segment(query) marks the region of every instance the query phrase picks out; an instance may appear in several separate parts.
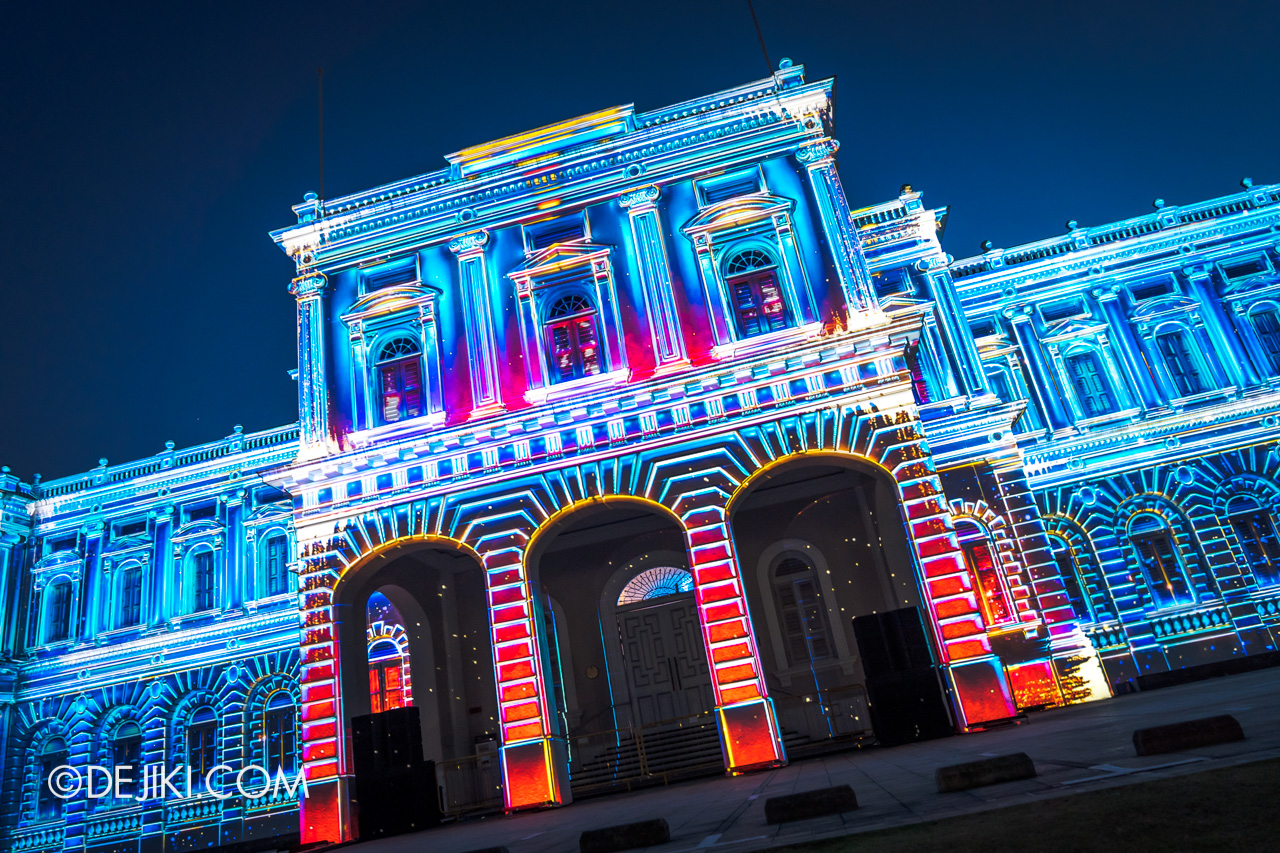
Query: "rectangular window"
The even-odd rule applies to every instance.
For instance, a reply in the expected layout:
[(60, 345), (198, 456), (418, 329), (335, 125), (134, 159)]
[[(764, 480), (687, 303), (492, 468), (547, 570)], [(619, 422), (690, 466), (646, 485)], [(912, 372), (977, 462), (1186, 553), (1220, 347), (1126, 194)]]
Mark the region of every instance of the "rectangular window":
[(286, 548), (288, 540), (283, 536), (274, 536), (266, 542), (266, 584), (268, 596), (280, 595), (287, 591), (288, 586), (287, 582), (288, 576)]
[(121, 580), (121, 587), (120, 614), (118, 627), (130, 627), (138, 625), (140, 621), (140, 613), (142, 578), (141, 570), (137, 567), (126, 569)]
[(1087, 417), (1097, 417), (1114, 411), (1114, 405), (1097, 354), (1092, 352), (1085, 352), (1068, 356), (1065, 361), (1081, 407)]
[(966, 562), (974, 575), (980, 594), (979, 598), (986, 618), (989, 625), (997, 625), (1013, 620), (1013, 611), (1003, 582), (1000, 576), (1000, 567), (995, 564), (990, 546), (985, 542), (977, 541), (963, 544)]
[(194, 612), (199, 612), (211, 609), (215, 606), (214, 593), (214, 573), (213, 552), (209, 550), (201, 550), (194, 555), (192, 572), (193, 592), (192, 602)]
[(273, 778), (279, 768), (291, 771), (294, 734), (294, 712), (291, 706), (272, 709), (266, 713), (264, 723), (266, 746), (267, 769)]
[(1252, 318), (1253, 324), (1263, 349), (1270, 362), (1272, 373), (1280, 373), (1280, 316), (1275, 309), (1253, 313)]
[(771, 272), (732, 280), (730, 285), (739, 332), (743, 338), (782, 329), (788, 325), (785, 301), (775, 275)]
[(1179, 395), (1185, 397), (1203, 392), (1205, 388), (1190, 351), (1184, 333), (1176, 331), (1162, 334), (1156, 337), (1157, 346), (1168, 368)]
[(191, 725), (188, 729), (188, 761), (193, 777), (203, 782), (208, 772), (216, 766), (216, 721), (209, 721)]
[(1158, 606), (1170, 606), (1191, 600), (1191, 596), (1187, 581), (1177, 558), (1173, 540), (1166, 529), (1134, 536), (1132, 540), (1139, 557), (1140, 563), (1149, 581), (1154, 600)]
[(49, 627), (47, 637), (47, 642), (57, 642), (65, 640), (69, 637), (72, 596), (71, 583), (57, 583), (53, 588), (53, 596), (50, 604), (49, 617)]
[(1275, 525), (1268, 513), (1259, 510), (1253, 512), (1231, 515), (1230, 522), (1241, 544), (1248, 562), (1259, 583), (1263, 585), (1280, 582), (1280, 543)]

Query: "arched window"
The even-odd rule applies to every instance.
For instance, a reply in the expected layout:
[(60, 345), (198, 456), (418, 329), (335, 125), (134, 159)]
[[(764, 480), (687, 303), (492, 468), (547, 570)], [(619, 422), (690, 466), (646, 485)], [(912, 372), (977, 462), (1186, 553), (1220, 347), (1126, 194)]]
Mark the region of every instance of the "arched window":
[(1092, 617), (1084, 591), (1082, 566), (1075, 551), (1063, 537), (1051, 534), (1048, 538), (1059, 575), (1070, 605), (1077, 619), (1089, 621)]
[(117, 728), (112, 739), (111, 750), (113, 768), (118, 767), (129, 767), (128, 771), (121, 771), (121, 779), (128, 777), (129, 781), (121, 783), (120, 790), (125, 798), (131, 798), (139, 792), (143, 774), (142, 749), (143, 741), (141, 728), (135, 723), (128, 720)]
[(1155, 341), (1157, 348), (1164, 360), (1179, 396), (1184, 397), (1200, 393), (1206, 390), (1206, 386), (1188, 341), (1186, 331), (1181, 329), (1174, 329), (1155, 335)]
[(405, 706), (404, 673), (403, 659), (398, 645), (391, 640), (383, 639), (375, 642), (368, 648), (369, 666), (369, 684), (372, 713), (377, 713)]
[(266, 705), (263, 721), (264, 753), (266, 760), (266, 768), (273, 777), (281, 767), (289, 774), (294, 770), (296, 747), (295, 718), (295, 705), (288, 692), (280, 691), (271, 696)]
[(1280, 584), (1280, 538), (1274, 518), (1255, 497), (1248, 495), (1236, 495), (1227, 504), (1228, 519), (1238, 538), (1248, 563), (1260, 585)]
[(807, 559), (791, 553), (780, 560), (773, 570), (773, 590), (785, 646), (790, 665), (797, 666), (834, 657), (833, 643), (826, 608), (822, 599), (821, 589), (814, 567)]
[(658, 598), (689, 592), (693, 591), (693, 576), (688, 570), (672, 567), (656, 567), (645, 570), (628, 582), (621, 592), (616, 604), (620, 606)]
[(996, 551), (988, 535), (977, 525), (970, 522), (962, 522), (956, 526), (966, 563), (974, 578), (979, 595), (979, 602), (988, 625), (997, 625), (1014, 621), (1015, 615), (1002, 568), (998, 560)]
[(381, 347), (377, 359), (377, 370), (381, 395), (383, 422), (388, 424), (417, 417), (423, 414), (422, 375), (420, 346), (406, 335), (389, 340)]
[(288, 541), (286, 536), (282, 533), (272, 535), (265, 540), (262, 553), (264, 564), (264, 583), (265, 593), (267, 597), (279, 595), (288, 591), (288, 568), (287, 553)]
[(1249, 315), (1254, 329), (1270, 364), (1272, 374), (1280, 374), (1280, 315), (1275, 307), (1271, 307), (1255, 311)]
[(1192, 597), (1185, 572), (1178, 557), (1173, 532), (1164, 518), (1154, 513), (1144, 512), (1136, 515), (1129, 525), (1129, 537), (1152, 593), (1153, 599), (1158, 607), (1171, 606), (1191, 601)]
[(115, 628), (137, 627), (141, 620), (142, 568), (137, 564), (130, 564), (122, 569), (119, 580), (119, 595), (116, 603), (118, 607)]
[(1083, 350), (1066, 356), (1064, 362), (1081, 409), (1087, 418), (1097, 417), (1114, 411), (1115, 407), (1111, 389), (1098, 354), (1092, 350)]
[(214, 710), (208, 707), (201, 707), (191, 717), (186, 730), (187, 752), (187, 765), (191, 770), (193, 778), (204, 779), (209, 771), (217, 765), (216, 754), (217, 720)]
[(73, 592), (72, 584), (68, 579), (54, 583), (48, 590), (48, 608), (46, 618), (45, 642), (58, 642), (67, 640), (70, 635), (71, 615)]
[(42, 820), (56, 819), (61, 817), (63, 800), (54, 794), (49, 783), (54, 770), (68, 763), (68, 752), (65, 740), (55, 737), (46, 741), (42, 747), (38, 758), (39, 772), (37, 799), (37, 817)]
[(776, 264), (763, 250), (749, 249), (732, 256), (724, 265), (726, 282), (734, 312), (734, 319), (739, 337), (749, 337), (786, 328), (791, 324), (783, 292), (779, 283)]
[(551, 305), (547, 312), (544, 327), (551, 368), (551, 381), (555, 383), (598, 374), (602, 372), (596, 309), (585, 296), (576, 293), (563, 296)]
[(206, 547), (195, 551), (190, 555), (189, 576), (191, 587), (189, 597), (190, 612), (197, 613), (212, 609), (215, 605), (214, 554), (212, 550)]

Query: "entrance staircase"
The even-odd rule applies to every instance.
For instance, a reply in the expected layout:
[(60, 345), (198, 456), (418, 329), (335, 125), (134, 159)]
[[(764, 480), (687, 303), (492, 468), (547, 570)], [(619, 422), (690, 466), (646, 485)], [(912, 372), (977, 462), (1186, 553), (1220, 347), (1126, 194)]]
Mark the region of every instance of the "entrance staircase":
[(705, 714), (681, 720), (664, 722), (648, 726), (570, 737), (571, 760), (570, 765), (571, 786), (575, 798), (650, 785), (665, 784), (680, 779), (723, 773), (724, 764), (719, 735), (712, 715)]

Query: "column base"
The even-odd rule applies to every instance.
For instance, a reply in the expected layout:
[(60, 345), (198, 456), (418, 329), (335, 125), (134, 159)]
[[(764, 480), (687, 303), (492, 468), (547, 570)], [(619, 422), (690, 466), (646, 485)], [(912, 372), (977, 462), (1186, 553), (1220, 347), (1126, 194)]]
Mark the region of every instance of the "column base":
[(305, 795), (300, 802), (300, 825), (301, 843), (306, 844), (321, 842), (339, 843), (357, 840), (358, 827), (353, 817), (351, 803), (351, 777), (333, 777), (325, 780), (308, 781)]
[(569, 782), (567, 745), (562, 738), (542, 738), (503, 746), (500, 751), (505, 811), (510, 812), (525, 809), (568, 805), (573, 801)]
[(734, 774), (760, 769), (785, 765), (787, 761), (777, 725), (772, 701), (767, 698), (717, 708), (717, 715), (725, 763), (727, 771)]

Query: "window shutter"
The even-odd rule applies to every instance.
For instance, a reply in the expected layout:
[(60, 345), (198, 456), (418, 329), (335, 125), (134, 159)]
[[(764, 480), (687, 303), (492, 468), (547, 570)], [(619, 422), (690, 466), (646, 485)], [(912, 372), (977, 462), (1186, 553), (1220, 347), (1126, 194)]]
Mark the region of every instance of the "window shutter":
[(771, 274), (760, 277), (757, 281), (760, 293), (763, 314), (769, 331), (773, 331), (785, 328), (787, 324), (785, 303), (775, 276)]
[(594, 319), (590, 316), (576, 321), (578, 352), (581, 360), (583, 376), (595, 375), (600, 373), (599, 350)]
[(400, 420), (400, 396), (395, 369), (395, 365), (385, 365), (380, 368), (381, 378), (383, 420), (387, 423), (392, 423)]
[(756, 298), (749, 279), (732, 283), (736, 311), (743, 336), (754, 336), (762, 331), (760, 315), (756, 302)]
[(557, 325), (552, 327), (552, 351), (554, 367), (557, 380), (568, 380), (574, 378), (574, 367), (573, 350), (570, 340), (570, 326), (566, 323)]
[(401, 363), (403, 382), (404, 406), (404, 417), (409, 418), (416, 418), (422, 414), (421, 367), (419, 359), (415, 357)]

